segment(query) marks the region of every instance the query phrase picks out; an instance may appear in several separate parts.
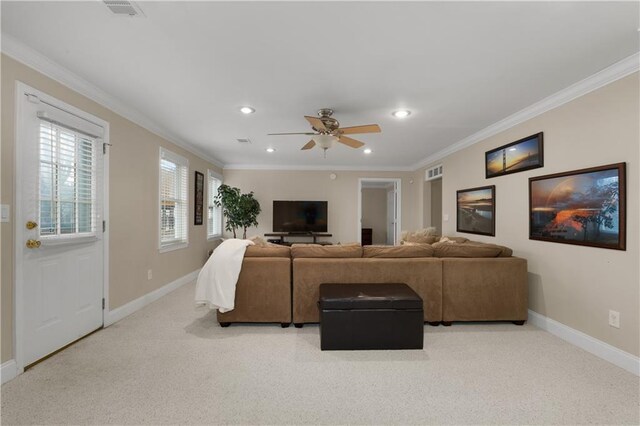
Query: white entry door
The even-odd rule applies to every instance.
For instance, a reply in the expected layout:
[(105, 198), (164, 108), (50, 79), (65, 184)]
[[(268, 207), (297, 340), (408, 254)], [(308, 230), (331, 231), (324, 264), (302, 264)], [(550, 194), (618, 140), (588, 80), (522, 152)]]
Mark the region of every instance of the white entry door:
[(103, 147), (104, 127), (86, 119), (73, 108), (21, 84), (18, 91), (17, 167), (16, 252), (19, 269), (16, 274), (17, 296), (17, 315), (21, 315), (18, 339), (21, 352), (21, 367), (28, 365), (87, 334), (101, 327), (103, 323), (104, 248), (103, 243)]

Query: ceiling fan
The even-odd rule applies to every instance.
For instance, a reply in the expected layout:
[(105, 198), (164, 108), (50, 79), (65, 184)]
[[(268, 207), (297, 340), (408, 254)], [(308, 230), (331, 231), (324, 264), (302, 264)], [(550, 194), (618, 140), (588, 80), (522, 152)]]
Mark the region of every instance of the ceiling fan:
[(335, 141), (356, 149), (361, 147), (365, 144), (348, 136), (352, 134), (375, 133), (381, 132), (379, 125), (375, 124), (347, 127), (340, 128), (340, 124), (336, 119), (332, 117), (333, 109), (323, 108), (318, 111), (318, 117), (308, 116), (304, 117), (311, 125), (314, 132), (284, 133), (274, 133), (268, 135), (312, 135), (311, 140), (304, 145), (300, 150), (308, 150), (317, 145), (324, 150), (326, 157), (326, 150), (332, 147)]

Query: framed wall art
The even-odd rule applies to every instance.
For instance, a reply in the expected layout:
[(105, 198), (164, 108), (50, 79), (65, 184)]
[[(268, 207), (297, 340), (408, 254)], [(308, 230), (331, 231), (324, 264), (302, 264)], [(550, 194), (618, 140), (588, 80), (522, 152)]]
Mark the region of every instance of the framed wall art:
[(204, 185), (204, 175), (196, 170), (195, 172), (195, 189), (194, 198), (195, 202), (194, 215), (194, 225), (203, 225), (203, 219)]
[(626, 250), (626, 163), (617, 163), (608, 165), (530, 178), (529, 183), (529, 212), (530, 218), (529, 239), (622, 250)]
[(519, 140), (489, 151), (485, 152), (485, 174), (486, 178), (490, 178), (537, 168), (543, 167), (543, 133), (541, 132)]
[(460, 190), (457, 191), (457, 226), (456, 231), (461, 232), (484, 235), (495, 236), (495, 186), (482, 187)]

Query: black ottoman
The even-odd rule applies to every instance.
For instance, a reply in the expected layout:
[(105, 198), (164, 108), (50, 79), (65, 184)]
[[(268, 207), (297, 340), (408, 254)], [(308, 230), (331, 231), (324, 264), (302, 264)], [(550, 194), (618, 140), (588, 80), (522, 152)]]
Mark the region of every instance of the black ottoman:
[(321, 350), (395, 349), (423, 349), (423, 301), (407, 284), (321, 284), (319, 302), (320, 316)]

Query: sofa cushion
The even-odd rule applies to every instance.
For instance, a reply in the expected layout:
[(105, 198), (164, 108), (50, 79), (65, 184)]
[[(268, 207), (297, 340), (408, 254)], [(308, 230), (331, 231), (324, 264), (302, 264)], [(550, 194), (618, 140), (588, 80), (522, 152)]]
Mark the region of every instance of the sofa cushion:
[(267, 246), (261, 247), (263, 246), (252, 245), (254, 246), (248, 246), (245, 252), (245, 257), (283, 257), (290, 258), (291, 254), (291, 250), (288, 246), (276, 245)]
[(305, 244), (293, 244), (291, 248), (291, 256), (294, 258), (362, 258), (362, 245), (327, 245)]
[(410, 244), (397, 246), (384, 246), (378, 245), (364, 246), (362, 258), (410, 258), (433, 257), (434, 249), (428, 244), (408, 243)]
[(465, 258), (476, 258), (499, 257), (502, 251), (499, 247), (486, 244), (452, 243), (451, 242), (440, 242), (432, 244), (435, 251), (435, 257), (444, 258), (450, 257)]

